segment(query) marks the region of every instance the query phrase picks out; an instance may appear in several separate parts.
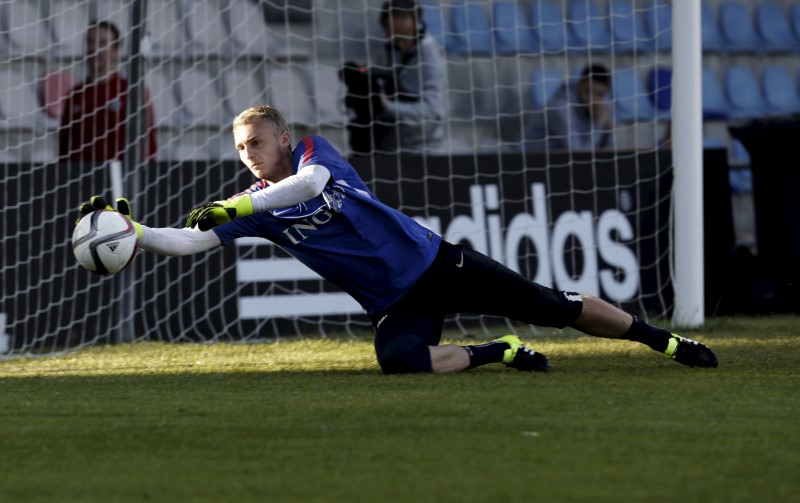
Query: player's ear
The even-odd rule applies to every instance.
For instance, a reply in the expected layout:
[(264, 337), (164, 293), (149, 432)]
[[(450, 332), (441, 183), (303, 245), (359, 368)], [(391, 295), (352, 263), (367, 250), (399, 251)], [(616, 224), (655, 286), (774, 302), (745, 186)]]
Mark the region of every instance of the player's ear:
[(279, 135), (280, 145), (283, 148), (287, 147), (291, 148), (291, 136), (289, 131), (284, 131)]

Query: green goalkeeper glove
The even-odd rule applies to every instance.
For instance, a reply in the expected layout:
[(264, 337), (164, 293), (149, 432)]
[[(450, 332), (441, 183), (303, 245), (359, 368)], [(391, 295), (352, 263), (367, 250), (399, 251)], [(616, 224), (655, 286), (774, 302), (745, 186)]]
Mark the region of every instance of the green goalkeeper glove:
[(143, 232), (141, 224), (133, 220), (131, 206), (129, 202), (126, 198), (116, 198), (117, 210), (112, 207), (100, 196), (92, 196), (89, 202), (82, 204), (79, 208), (80, 215), (76, 223), (81, 220), (84, 216), (91, 214), (93, 212), (103, 210), (112, 211), (116, 211), (126, 217), (131, 223), (136, 230), (138, 239), (141, 240)]
[(238, 217), (242, 217), (252, 215), (254, 211), (251, 197), (248, 194), (223, 201), (216, 201), (194, 208), (190, 213), (187, 219), (185, 227), (192, 228), (196, 226), (202, 231), (207, 231), (215, 227), (229, 222)]

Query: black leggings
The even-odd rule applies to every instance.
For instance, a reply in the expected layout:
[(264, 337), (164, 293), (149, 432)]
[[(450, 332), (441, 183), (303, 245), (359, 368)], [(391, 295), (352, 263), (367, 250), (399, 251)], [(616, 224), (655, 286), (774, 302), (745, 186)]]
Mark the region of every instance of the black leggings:
[(533, 282), (496, 261), (461, 245), (454, 245), (443, 241), (436, 258), (431, 266), (408, 293), (384, 312), (371, 316), (375, 332), (375, 345), (378, 361), (384, 373), (419, 372), (432, 371), (428, 348), (440, 343), (445, 316), (457, 313), (467, 313), (500, 316), (533, 325), (562, 328), (572, 324), (581, 313), (582, 301), (577, 293), (560, 292)]

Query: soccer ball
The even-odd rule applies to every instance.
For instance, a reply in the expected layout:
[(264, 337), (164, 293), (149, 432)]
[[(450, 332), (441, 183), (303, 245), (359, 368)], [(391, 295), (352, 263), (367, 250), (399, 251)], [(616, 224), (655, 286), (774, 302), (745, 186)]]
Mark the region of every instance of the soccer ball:
[(122, 270), (132, 262), (138, 252), (139, 246), (136, 230), (128, 219), (116, 211), (101, 210), (93, 212), (83, 217), (77, 224), (73, 233), (72, 240), (73, 252), (78, 262), (87, 270), (102, 275), (114, 274)]

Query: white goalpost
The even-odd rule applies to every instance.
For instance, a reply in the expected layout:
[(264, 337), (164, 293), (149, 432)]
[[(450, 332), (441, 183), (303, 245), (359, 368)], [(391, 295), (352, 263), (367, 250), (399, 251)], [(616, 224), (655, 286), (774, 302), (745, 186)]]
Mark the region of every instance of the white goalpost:
[[(444, 131), (444, 143), (436, 149), (354, 152), (346, 102), (348, 90), (339, 73), (347, 61), (371, 67), (384, 55), (386, 39), (379, 23), (382, 0), (164, 0), (13, 0), (0, 3), (0, 226), (3, 230), (0, 263), (0, 356), (53, 353), (96, 344), (146, 340), (178, 342), (247, 341), (370, 331), (369, 320), (353, 300), (269, 242), (252, 238), (199, 256), (173, 258), (141, 253), (125, 272), (109, 277), (94, 276), (76, 264), (69, 245), (78, 206), (94, 195), (129, 198), (136, 220), (153, 227), (182, 226), (191, 207), (234, 194), (253, 183), (232, 145), (230, 122), (243, 108), (268, 103), (285, 113), (295, 143), (308, 134), (323, 135), (348, 158), (378, 197), (451, 240), (465, 243), (543, 285), (595, 294), (645, 318), (669, 318), (675, 326), (694, 327), (704, 324), (703, 142), (709, 130), (726, 134), (725, 122), (710, 124), (703, 117), (703, 55), (699, 3), (694, 0), (500, 0), (421, 0), (426, 32), (440, 44), (443, 59), (445, 116), (429, 119)], [(609, 146), (568, 150), (529, 142), (531, 119), (545, 114), (560, 86), (569, 85), (591, 64), (610, 70), (613, 143)], [(69, 98), (91, 73), (85, 34), (92, 21), (109, 21), (120, 29), (118, 72), (129, 86), (141, 86), (142, 95), (113, 95), (93, 110)], [(535, 336), (539, 329), (489, 317), (461, 315), (447, 319), (448, 329), (483, 335), (502, 329)], [(114, 142), (109, 135), (119, 127), (125, 132), (118, 153), (98, 152)], [(721, 76), (720, 55), (714, 55), (710, 67)], [(84, 146), (78, 146), (71, 134), (85, 134)], [(106, 122), (122, 109), (121, 124)]]
[(674, 5), (674, 30), (682, 35), (675, 38), (673, 84), (673, 159), (675, 175), (674, 206), (675, 230), (675, 305), (672, 321), (676, 326), (695, 327), (703, 324), (705, 316), (704, 300), (703, 227), (702, 103), (701, 20), (700, 3), (689, 0), (675, 0)]

